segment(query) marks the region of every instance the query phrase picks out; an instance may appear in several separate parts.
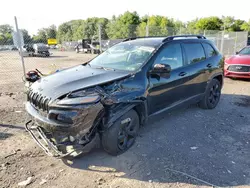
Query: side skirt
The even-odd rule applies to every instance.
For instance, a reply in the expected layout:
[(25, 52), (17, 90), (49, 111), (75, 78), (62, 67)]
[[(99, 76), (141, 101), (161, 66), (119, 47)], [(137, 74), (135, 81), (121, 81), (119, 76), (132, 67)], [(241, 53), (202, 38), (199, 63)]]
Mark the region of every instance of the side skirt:
[(188, 105), (197, 103), (201, 100), (204, 95), (205, 94), (199, 94), (194, 96), (193, 96), (184, 100), (178, 101), (165, 108), (153, 113), (154, 114), (149, 115), (149, 117), (151, 117), (159, 114), (168, 112), (179, 108), (188, 106)]

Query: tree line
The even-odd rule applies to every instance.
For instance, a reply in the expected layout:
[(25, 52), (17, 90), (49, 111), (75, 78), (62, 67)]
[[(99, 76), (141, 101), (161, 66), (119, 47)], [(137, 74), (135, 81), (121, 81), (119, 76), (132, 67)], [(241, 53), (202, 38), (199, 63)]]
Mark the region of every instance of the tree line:
[[(46, 43), (48, 38), (56, 38), (59, 43), (66, 41), (75, 41), (86, 38), (87, 39), (98, 39), (99, 27), (101, 27), (101, 35), (102, 39), (119, 39), (123, 38), (148, 35), (150, 36), (171, 35), (185, 33), (193, 33), (205, 30), (214, 30), (219, 31), (223, 30), (230, 31), (246, 31), (250, 33), (250, 19), (248, 22), (228, 16), (220, 18), (215, 16), (194, 19), (186, 23), (166, 17), (157, 15), (140, 17), (136, 12), (128, 12), (128, 11), (123, 14), (118, 16), (114, 16), (110, 19), (93, 17), (85, 20), (80, 19), (78, 20), (73, 20), (60, 24), (57, 29), (55, 25), (53, 25), (47, 28), (42, 28), (38, 30), (37, 34), (31, 37), (27, 30), (23, 30), (22, 29), (25, 43), (33, 42), (34, 43), (41, 42)], [(0, 25), (0, 44), (12, 43), (12, 34), (13, 28), (8, 25)]]

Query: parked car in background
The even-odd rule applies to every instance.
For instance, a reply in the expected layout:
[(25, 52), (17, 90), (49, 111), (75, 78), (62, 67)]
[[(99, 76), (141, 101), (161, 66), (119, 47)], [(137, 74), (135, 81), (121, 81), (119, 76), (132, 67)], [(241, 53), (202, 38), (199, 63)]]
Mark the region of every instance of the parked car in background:
[(49, 48), (52, 49), (57, 49), (58, 48), (57, 45), (50, 45)]
[(100, 52), (100, 43), (97, 41), (93, 41), (90, 39), (83, 39), (82, 41), (81, 39), (75, 47), (76, 54), (77, 53), (82, 52), (86, 53), (99, 54)]
[[(35, 51), (32, 45), (33, 44), (25, 44), (22, 48), (23, 55), (24, 57), (29, 56), (34, 56)], [(20, 54), (20, 49), (19, 52)]]
[(9, 50), (13, 51), (17, 51), (18, 49), (16, 46), (12, 45), (10, 47), (9, 45)]
[(236, 55), (232, 56), (225, 60), (224, 69), (224, 74), (226, 77), (237, 78), (250, 78), (250, 46), (247, 46), (237, 53)]
[(43, 78), (32, 84), (27, 93), (26, 109), (32, 119), (26, 123), (26, 128), (37, 143), (49, 154), (57, 157), (74, 156), (87, 152), (94, 146), (100, 135), (102, 145), (105, 151), (112, 155), (117, 155), (123, 153), (133, 145), (137, 136), (140, 126), (146, 123), (149, 117), (177, 108), (196, 103), (203, 109), (212, 109), (216, 107), (220, 99), (223, 82), (223, 57), (213, 43), (203, 36), (183, 35), (185, 36), (130, 38), (110, 48), (95, 58), (85, 63), (59, 72)]
[(34, 55), (50, 56), (49, 48), (44, 44), (42, 43), (38, 43), (33, 45), (34, 51)]

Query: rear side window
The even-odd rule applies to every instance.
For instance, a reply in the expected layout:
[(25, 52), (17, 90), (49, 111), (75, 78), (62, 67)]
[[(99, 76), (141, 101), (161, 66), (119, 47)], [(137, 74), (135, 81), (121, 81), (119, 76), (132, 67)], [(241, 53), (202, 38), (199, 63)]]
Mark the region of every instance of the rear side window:
[(212, 57), (216, 55), (216, 51), (214, 49), (210, 44), (204, 43), (203, 44), (203, 45), (208, 56), (209, 57), (207, 58)]
[(199, 43), (184, 43), (183, 46), (184, 47), (187, 58), (188, 64), (191, 64), (199, 62), (206, 59), (205, 53), (203, 48), (201, 44)]

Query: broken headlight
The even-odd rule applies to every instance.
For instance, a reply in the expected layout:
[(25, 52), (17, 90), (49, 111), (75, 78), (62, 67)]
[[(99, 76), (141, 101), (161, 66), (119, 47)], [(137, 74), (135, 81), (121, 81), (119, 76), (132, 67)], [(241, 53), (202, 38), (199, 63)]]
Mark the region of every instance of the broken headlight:
[(71, 98), (67, 98), (63, 99), (58, 102), (57, 103), (57, 104), (62, 105), (76, 105), (87, 104), (96, 103), (100, 101), (100, 96), (98, 95), (90, 95), (88, 96), (81, 97)]

